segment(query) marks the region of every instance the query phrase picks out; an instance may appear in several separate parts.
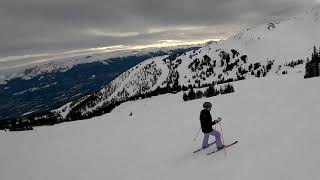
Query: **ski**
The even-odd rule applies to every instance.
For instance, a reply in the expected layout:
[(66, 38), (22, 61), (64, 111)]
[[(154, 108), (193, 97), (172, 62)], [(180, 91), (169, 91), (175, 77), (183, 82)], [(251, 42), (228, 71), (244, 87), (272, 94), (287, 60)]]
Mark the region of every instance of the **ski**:
[(217, 150), (215, 150), (207, 154), (208, 155), (210, 155), (217, 152), (225, 149), (233, 145), (238, 143), (238, 141), (236, 141), (228, 145), (226, 145), (223, 149)]
[(196, 153), (208, 148), (209, 147), (217, 142), (215, 141), (209, 144), (208, 145), (206, 148), (202, 148), (202, 147), (192, 152), (195, 153)]

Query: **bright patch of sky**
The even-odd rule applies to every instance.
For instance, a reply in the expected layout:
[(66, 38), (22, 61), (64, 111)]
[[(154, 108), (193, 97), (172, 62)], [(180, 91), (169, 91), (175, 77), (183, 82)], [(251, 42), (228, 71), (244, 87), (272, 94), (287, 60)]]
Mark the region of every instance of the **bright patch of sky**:
[(110, 51), (133, 50), (190, 44), (196, 44), (211, 40), (225, 39), (247, 27), (267, 22), (271, 19), (278, 19), (290, 17), (320, 3), (320, 0), (227, 0), (129, 0), (110, 0), (106, 1), (96, 0), (31, 0), (25, 1), (11, 0), (9, 1), (0, 1), (0, 68), (20, 66), (39, 61), (51, 61), (63, 57), (72, 57), (86, 54)]
[(61, 53), (51, 54), (38, 54), (32, 55), (16, 56), (6, 57), (0, 59), (0, 70), (16, 68), (25, 66), (33, 64), (44, 63), (59, 60), (64, 60), (68, 58), (73, 58), (90, 55), (104, 53), (119, 51), (141, 50), (145, 49), (154, 48), (170, 47), (188, 45), (196, 45), (203, 44), (211, 40), (218, 41), (222, 39), (202, 39), (200, 40), (160, 40), (152, 44), (138, 45), (134, 45), (130, 46), (122, 45), (103, 47), (92, 48), (86, 49), (74, 50)]

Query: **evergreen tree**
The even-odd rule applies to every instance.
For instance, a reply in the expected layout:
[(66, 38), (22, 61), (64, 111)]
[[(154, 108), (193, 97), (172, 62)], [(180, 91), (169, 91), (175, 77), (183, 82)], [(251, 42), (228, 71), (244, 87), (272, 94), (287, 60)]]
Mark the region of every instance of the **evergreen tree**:
[(318, 52), (315, 46), (314, 47), (312, 55), (312, 61), (317, 61), (319, 56)]
[(225, 66), (224, 65), (224, 62), (222, 58), (221, 63), (221, 67)]
[(265, 70), (263, 73), (263, 77), (264, 77), (268, 74), (267, 73)]
[(316, 54), (316, 60), (315, 58), (316, 62), (320, 63), (320, 47)]
[(184, 92), (183, 95), (183, 99), (184, 101), (188, 101), (189, 99), (188, 95), (186, 95), (188, 94)]
[(213, 85), (211, 85), (206, 89), (205, 94), (205, 96), (208, 97), (212, 97), (217, 95), (217, 93)]
[(317, 62), (320, 63), (320, 46), (317, 54), (318, 55), (317, 58)]
[(184, 84), (182, 87), (182, 91), (187, 91), (188, 90), (188, 86), (187, 88)]
[(228, 82), (228, 84), (224, 86), (224, 87), (220, 89), (221, 93), (222, 94), (226, 94), (235, 92), (234, 87), (230, 84)]
[(307, 58), (307, 60), (305, 68), (305, 74), (304, 78), (307, 79), (305, 78), (310, 78), (311, 69), (310, 62), (309, 58)]
[(191, 88), (188, 94), (188, 99), (191, 100), (195, 99), (196, 94), (195, 93), (193, 89), (194, 88)]
[(203, 97), (203, 92), (200, 90), (199, 89), (196, 93), (196, 99), (199, 99)]
[(260, 77), (261, 75), (261, 71), (259, 70), (258, 69), (256, 77)]
[(320, 57), (320, 52), (315, 48), (317, 47), (314, 47), (312, 55), (311, 61), (307, 61), (305, 68), (306, 70), (305, 78), (307, 78), (316, 77), (320, 75), (319, 69)]

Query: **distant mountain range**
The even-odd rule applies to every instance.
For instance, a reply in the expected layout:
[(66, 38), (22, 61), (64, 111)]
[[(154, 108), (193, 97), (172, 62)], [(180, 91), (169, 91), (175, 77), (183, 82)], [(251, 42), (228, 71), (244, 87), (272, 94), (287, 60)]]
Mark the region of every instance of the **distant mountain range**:
[(122, 73), (147, 59), (157, 56), (167, 55), (186, 52), (198, 48), (197, 46), (181, 47), (147, 50), (140, 52), (126, 52), (125, 54), (110, 58), (106, 55), (93, 55), (81, 57), (60, 62), (39, 65), (25, 69), (21, 69), (19, 73), (12, 74), (8, 74), (6, 80), (2, 79), (4, 83), (0, 84), (0, 120), (3, 119), (23, 116), (50, 110), (58, 107), (70, 101), (76, 100), (86, 95), (91, 94), (97, 91), (114, 79)]

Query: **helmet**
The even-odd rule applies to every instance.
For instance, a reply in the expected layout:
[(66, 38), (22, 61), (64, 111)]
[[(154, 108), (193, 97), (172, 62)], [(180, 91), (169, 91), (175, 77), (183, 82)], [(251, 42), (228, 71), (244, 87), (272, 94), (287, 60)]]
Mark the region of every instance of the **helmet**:
[(211, 108), (212, 106), (213, 105), (209, 102), (206, 102), (203, 104), (203, 108)]

